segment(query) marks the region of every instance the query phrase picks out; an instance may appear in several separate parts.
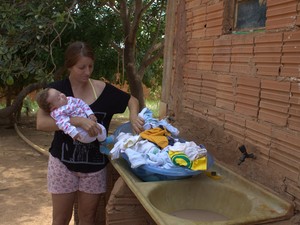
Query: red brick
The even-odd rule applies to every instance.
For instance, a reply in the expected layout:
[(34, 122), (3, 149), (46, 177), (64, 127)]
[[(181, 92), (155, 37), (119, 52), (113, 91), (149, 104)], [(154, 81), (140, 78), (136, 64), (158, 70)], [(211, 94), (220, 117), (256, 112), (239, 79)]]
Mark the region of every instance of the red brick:
[(289, 17), (285, 17), (285, 18), (272, 19), (268, 19), (266, 22), (266, 29), (270, 30), (272, 29), (288, 27), (293, 27), (293, 26), (295, 23), (296, 19), (294, 16), (294, 18)]
[(216, 98), (214, 94), (211, 90), (208, 90), (204, 88), (203, 90), (202, 88), (202, 92), (200, 98), (201, 102), (206, 103), (210, 105), (211, 105), (215, 106), (216, 104)]
[(196, 40), (197, 44), (197, 45), (200, 49), (201, 47), (206, 48), (212, 46), (210, 47), (214, 46), (214, 40), (212, 39), (209, 39), (205, 40)]
[(274, 111), (274, 113), (285, 114), (287, 114), (289, 106), (289, 104), (287, 103), (281, 103), (276, 101), (266, 100), (264, 100), (264, 99), (260, 101), (260, 108), (271, 111)]
[(243, 63), (247, 65), (250, 61), (251, 62), (253, 57), (251, 56), (253, 55), (239, 54), (232, 54), (231, 57), (231, 62), (234, 63)]
[(232, 63), (230, 66), (230, 72), (234, 73), (245, 74), (249, 74), (249, 71), (251, 71), (251, 66), (245, 63), (241, 64), (243, 63)]
[(289, 17), (287, 16), (294, 17), (296, 15), (297, 5), (296, 7), (295, 2), (294, 0), (293, 4), (289, 4), (288, 6), (287, 2), (280, 7), (274, 8), (276, 7), (270, 7), (268, 11), (267, 9), (267, 18), (275, 16), (274, 17), (279, 15), (283, 17)]
[(231, 48), (227, 47), (217, 47), (213, 49), (214, 59), (216, 59), (216, 61), (219, 57), (223, 57), (227, 60), (225, 61), (230, 61), (230, 58)]
[(193, 8), (192, 13), (193, 18), (205, 16), (203, 17), (207, 17), (206, 16), (207, 7), (205, 6), (199, 6), (201, 7), (197, 7)]
[(222, 0), (221, 2), (217, 3), (207, 6), (207, 13), (211, 13), (217, 11), (221, 11), (225, 8), (224, 7)]
[(232, 36), (232, 46), (239, 46), (243, 47), (248, 46), (253, 46), (254, 40), (254, 36), (250, 35), (235, 35), (237, 36)]
[(204, 18), (200, 18), (196, 21), (192, 23), (194, 24), (191, 25), (191, 30), (194, 31), (198, 31), (199, 33), (199, 30), (202, 34), (203, 32), (205, 33), (206, 28), (205, 30), (206, 24), (206, 20), (200, 20), (202, 19), (206, 19)]
[(265, 43), (273, 45), (270, 43), (281, 43), (283, 38), (283, 33), (279, 32), (279, 33), (266, 34), (257, 36), (254, 39), (254, 41), (256, 45), (259, 44)]
[(290, 116), (290, 118), (288, 118), (288, 127), (289, 129), (294, 130), (300, 132), (300, 117), (294, 116)]
[(182, 103), (183, 106), (189, 108), (193, 108), (193, 104), (194, 104), (192, 100), (188, 98), (184, 98), (186, 97), (184, 96)]
[(285, 27), (291, 27), (295, 24), (296, 20), (297, 10), (297, 2), (293, 0), (282, 2), (283, 1), (278, 2), (273, 0), (274, 1), (268, 1), (267, 19), (266, 24), (266, 29), (271, 29)]
[(206, 24), (207, 32), (209, 32), (211, 28), (214, 28), (220, 30), (218, 29), (222, 30), (222, 26), (223, 20), (221, 17), (220, 19), (208, 20)]
[(284, 64), (281, 68), (280, 76), (281, 74), (281, 76), (294, 77), (299, 77), (299, 65), (297, 64)]
[(238, 101), (235, 105), (235, 111), (243, 115), (254, 117), (257, 117), (258, 113), (258, 107), (256, 107), (252, 105), (248, 105), (243, 103), (243, 104), (239, 102)]
[(259, 134), (267, 137), (268, 141), (265, 143), (270, 144), (270, 142), (269, 138), (271, 137), (272, 133), (272, 126), (270, 125), (260, 123), (257, 121), (246, 120), (246, 127), (248, 130), (252, 130), (254, 132), (260, 133)]
[(197, 63), (195, 62), (190, 62), (186, 63), (184, 67), (186, 68), (184, 69), (194, 69), (194, 71), (197, 67)]
[(197, 61), (198, 58), (196, 54), (187, 54), (186, 57), (186, 61), (189, 62), (193, 62)]
[(200, 38), (205, 37), (205, 32), (206, 34), (205, 29), (201, 29), (203, 30), (196, 30), (192, 32), (192, 38)]
[(267, 45), (269, 44), (264, 45), (260, 45), (255, 47), (254, 49), (254, 53), (268, 53), (266, 54), (275, 53), (281, 53), (281, 49), (282, 45), (281, 43), (276, 43), (276, 46), (275, 44)]
[(200, 101), (200, 94), (194, 93), (195, 92), (186, 91), (186, 94), (185, 92), (186, 99), (192, 100), (192, 102), (196, 102)]
[(298, 54), (292, 55), (291, 54), (287, 55), (283, 55), (282, 58), (282, 62), (283, 64), (287, 63), (292, 64), (297, 64), (299, 65), (300, 58), (299, 56), (299, 52)]
[(197, 69), (201, 71), (211, 71), (212, 69), (212, 64), (213, 66), (212, 62), (207, 63), (203, 63), (203, 61), (201, 64), (201, 62), (197, 64)]
[(244, 143), (245, 131), (245, 120), (236, 116), (228, 114), (225, 114), (225, 123), (224, 125), (225, 133), (232, 135), (236, 141), (243, 143)]
[(232, 51), (232, 54), (246, 54), (252, 56), (253, 54), (253, 46), (251, 45), (243, 45), (237, 46), (239, 45), (233, 45), (232, 49), (231, 53)]
[(230, 65), (229, 63), (225, 64), (227, 63), (213, 63), (212, 69), (214, 70), (212, 71), (216, 71), (229, 72), (230, 70)]
[(217, 98), (216, 101), (216, 106), (220, 108), (230, 110), (234, 110), (234, 102), (232, 100), (228, 100), (226, 99), (231, 96), (226, 96), (228, 97), (226, 98), (225, 96), (223, 99)]
[(217, 38), (219, 39), (215, 39), (214, 42), (214, 46), (231, 46), (232, 42), (231, 44), (231, 38)]
[(280, 126), (286, 126), (287, 122), (287, 115), (280, 113), (264, 109), (260, 109), (258, 118), (263, 121), (270, 122)]
[[(289, 114), (293, 116), (300, 117), (300, 106), (295, 105), (291, 105), (289, 110)], [(300, 120), (299, 121), (300, 123)]]
[(282, 92), (286, 92), (289, 93), (290, 91), (290, 82), (279, 81), (269, 80), (262, 80), (261, 83), (261, 88), (264, 89), (273, 90)]
[(194, 79), (202, 81), (201, 80), (202, 76), (200, 71), (196, 70), (192, 70), (186, 69), (185, 68), (183, 77), (187, 79)]
[(270, 63), (277, 64), (278, 68), (280, 64), (280, 61), (281, 57), (280, 59), (281, 54), (273, 54), (270, 53), (266, 54), (255, 54), (253, 58), (253, 61), (256, 63), (267, 63), (265, 64)]
[(265, 152), (264, 154), (268, 155), (269, 157), (270, 149), (271, 140), (270, 136), (267, 136), (263, 134), (263, 133), (256, 130), (252, 130), (246, 129), (245, 134), (246, 140), (252, 144), (255, 145), (259, 145), (259, 146), (264, 148)]
[(237, 83), (239, 85), (254, 87), (259, 88), (260, 86), (260, 79), (258, 78), (250, 77), (240, 76), (239, 78), (238, 76)]
[(198, 56), (198, 61), (203, 62), (211, 62), (212, 64), (212, 59), (213, 59), (212, 55), (211, 55), (202, 54)]
[(201, 1), (192, 1), (188, 2), (185, 4), (186, 10), (190, 10), (195, 8), (196, 7), (202, 6), (201, 5)]
[[(281, 143), (281, 145), (286, 146), (286, 147), (288, 151), (291, 156), (294, 156), (300, 159), (300, 141), (299, 134), (291, 132), (289, 134), (289, 132), (277, 129), (273, 129), (272, 133), (272, 137), (276, 140), (278, 140), (278, 142), (277, 144)], [(300, 164), (299, 165), (300, 167)]]
[(290, 42), (296, 43), (300, 41), (300, 31), (295, 31), (291, 32), (285, 32), (284, 35), (284, 39), (283, 39), (285, 43)]
[(246, 120), (243, 118), (236, 116), (238, 115), (228, 114), (229, 113), (225, 114), (225, 121), (228, 122), (239, 125), (240, 126), (245, 127), (246, 125)]
[(283, 54), (288, 54), (290, 53), (291, 55), (298, 54), (300, 53), (300, 41), (296, 43), (294, 42), (286, 42), (284, 45), (282, 50)]
[(284, 155), (278, 154), (280, 153), (270, 151), (270, 157), (269, 162), (270, 166), (271, 166), (277, 169), (278, 170), (288, 178), (294, 181), (296, 181), (298, 177), (298, 174), (296, 170), (291, 168), (289, 164), (288, 165), (285, 159), (284, 160)]
[(257, 75), (266, 76), (273, 76), (275, 77), (279, 75), (279, 70), (280, 66), (279, 64), (275, 65), (274, 63), (274, 65), (270, 64), (260, 64), (256, 66), (257, 70)]
[[(294, 0), (270, 0), (267, 2), (267, 6), (269, 7), (273, 6), (272, 7), (288, 3), (289, 2), (294, 2)], [(283, 6), (278, 6), (281, 7)]]

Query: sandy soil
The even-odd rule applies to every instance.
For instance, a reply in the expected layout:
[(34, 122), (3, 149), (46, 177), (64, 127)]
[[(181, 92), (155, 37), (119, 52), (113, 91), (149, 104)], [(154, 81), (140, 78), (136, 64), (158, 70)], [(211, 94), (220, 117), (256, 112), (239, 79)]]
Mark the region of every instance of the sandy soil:
[[(0, 225), (51, 225), (52, 208), (51, 197), (47, 190), (46, 175), (47, 177), (47, 162), (48, 158), (45, 154), (41, 154), (33, 148), (19, 136), (14, 127), (9, 127), (6, 121), (0, 121)], [(17, 128), (23, 137), (40, 149), (48, 150), (53, 136), (51, 133), (36, 131), (35, 126), (35, 117), (23, 117)], [(113, 130), (125, 120), (114, 120), (111, 125), (111, 129)], [(75, 224), (73, 218), (70, 224)]]
[[(47, 157), (40, 154), (35, 151), (19, 137), (13, 128), (6, 125), (0, 125), (0, 197), (0, 220), (2, 225), (20, 225), (47, 225), (51, 224), (51, 198), (47, 191), (46, 185)], [(40, 137), (36, 137), (42, 142), (48, 142), (48, 139), (44, 135), (40, 135)], [(30, 134), (29, 129), (27, 134)]]

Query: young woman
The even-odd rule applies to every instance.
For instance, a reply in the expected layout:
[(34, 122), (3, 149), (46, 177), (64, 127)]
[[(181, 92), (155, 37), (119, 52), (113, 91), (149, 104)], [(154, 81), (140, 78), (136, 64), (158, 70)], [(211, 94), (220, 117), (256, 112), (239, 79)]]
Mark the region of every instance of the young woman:
[[(97, 140), (91, 143), (82, 143), (74, 140), (68, 135), (58, 129), (53, 118), (46, 112), (39, 108), (37, 115), (37, 129), (44, 131), (55, 131), (54, 137), (50, 149), (50, 154), (48, 166), (48, 190), (52, 194), (53, 210), (53, 225), (68, 225), (72, 216), (74, 200), (77, 193), (78, 199), (78, 213), (80, 225), (94, 225), (95, 223), (97, 206), (99, 201), (100, 194), (106, 191), (106, 164), (109, 162), (105, 155), (101, 154), (99, 150), (99, 143)], [(132, 127), (136, 133), (141, 133), (144, 121), (138, 116), (139, 108), (137, 99), (107, 83), (98, 80), (90, 79), (94, 65), (94, 54), (90, 47), (84, 42), (75, 42), (70, 44), (65, 53), (65, 66), (69, 75), (66, 79), (49, 84), (48, 87), (53, 88), (69, 96), (81, 99), (89, 105), (97, 117), (98, 121), (96, 122), (87, 118), (77, 117), (71, 118), (71, 125), (84, 129), (91, 136), (95, 136), (99, 133), (97, 122), (101, 123), (108, 131), (110, 122), (114, 114), (119, 113), (123, 113), (127, 107), (129, 108)]]

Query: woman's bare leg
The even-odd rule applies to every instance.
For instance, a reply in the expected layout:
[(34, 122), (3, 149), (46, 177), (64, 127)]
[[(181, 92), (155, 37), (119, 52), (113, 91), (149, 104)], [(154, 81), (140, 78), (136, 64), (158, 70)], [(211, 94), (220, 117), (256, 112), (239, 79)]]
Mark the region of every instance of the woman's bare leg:
[(52, 225), (69, 225), (69, 223), (72, 217), (73, 210), (73, 206), (76, 195), (76, 192), (72, 192), (74, 193), (60, 194), (52, 194), (53, 215), (53, 220)]
[(100, 197), (100, 194), (90, 194), (83, 192), (78, 191), (78, 210), (79, 224), (82, 225), (95, 225), (96, 219), (96, 214)]

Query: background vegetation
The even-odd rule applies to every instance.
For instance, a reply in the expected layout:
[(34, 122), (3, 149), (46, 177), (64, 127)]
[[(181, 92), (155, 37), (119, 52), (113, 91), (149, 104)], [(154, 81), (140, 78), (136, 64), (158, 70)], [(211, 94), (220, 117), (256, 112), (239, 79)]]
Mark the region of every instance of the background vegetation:
[(132, 94), (139, 99), (142, 108), (145, 104), (144, 91), (143, 85), (150, 88), (152, 96), (159, 97), (162, 77), (163, 48), (166, 4), (166, 0), (125, 0), (111, 1), (89, 0), (85, 1), (55, 0), (40, 1), (36, 0), (10, 0), (0, 4), (0, 98), (1, 102), (0, 111), (0, 117), (10, 117), (13, 121), (21, 109), (23, 102), (27, 102), (25, 109), (29, 104), (30, 98), (23, 101), (29, 93), (42, 87), (48, 82), (57, 79), (61, 79), (66, 76), (63, 66), (63, 52), (68, 44), (76, 40), (86, 41), (94, 48), (96, 55), (95, 69), (93, 75), (94, 79), (104, 79), (121, 86), (127, 83)]

